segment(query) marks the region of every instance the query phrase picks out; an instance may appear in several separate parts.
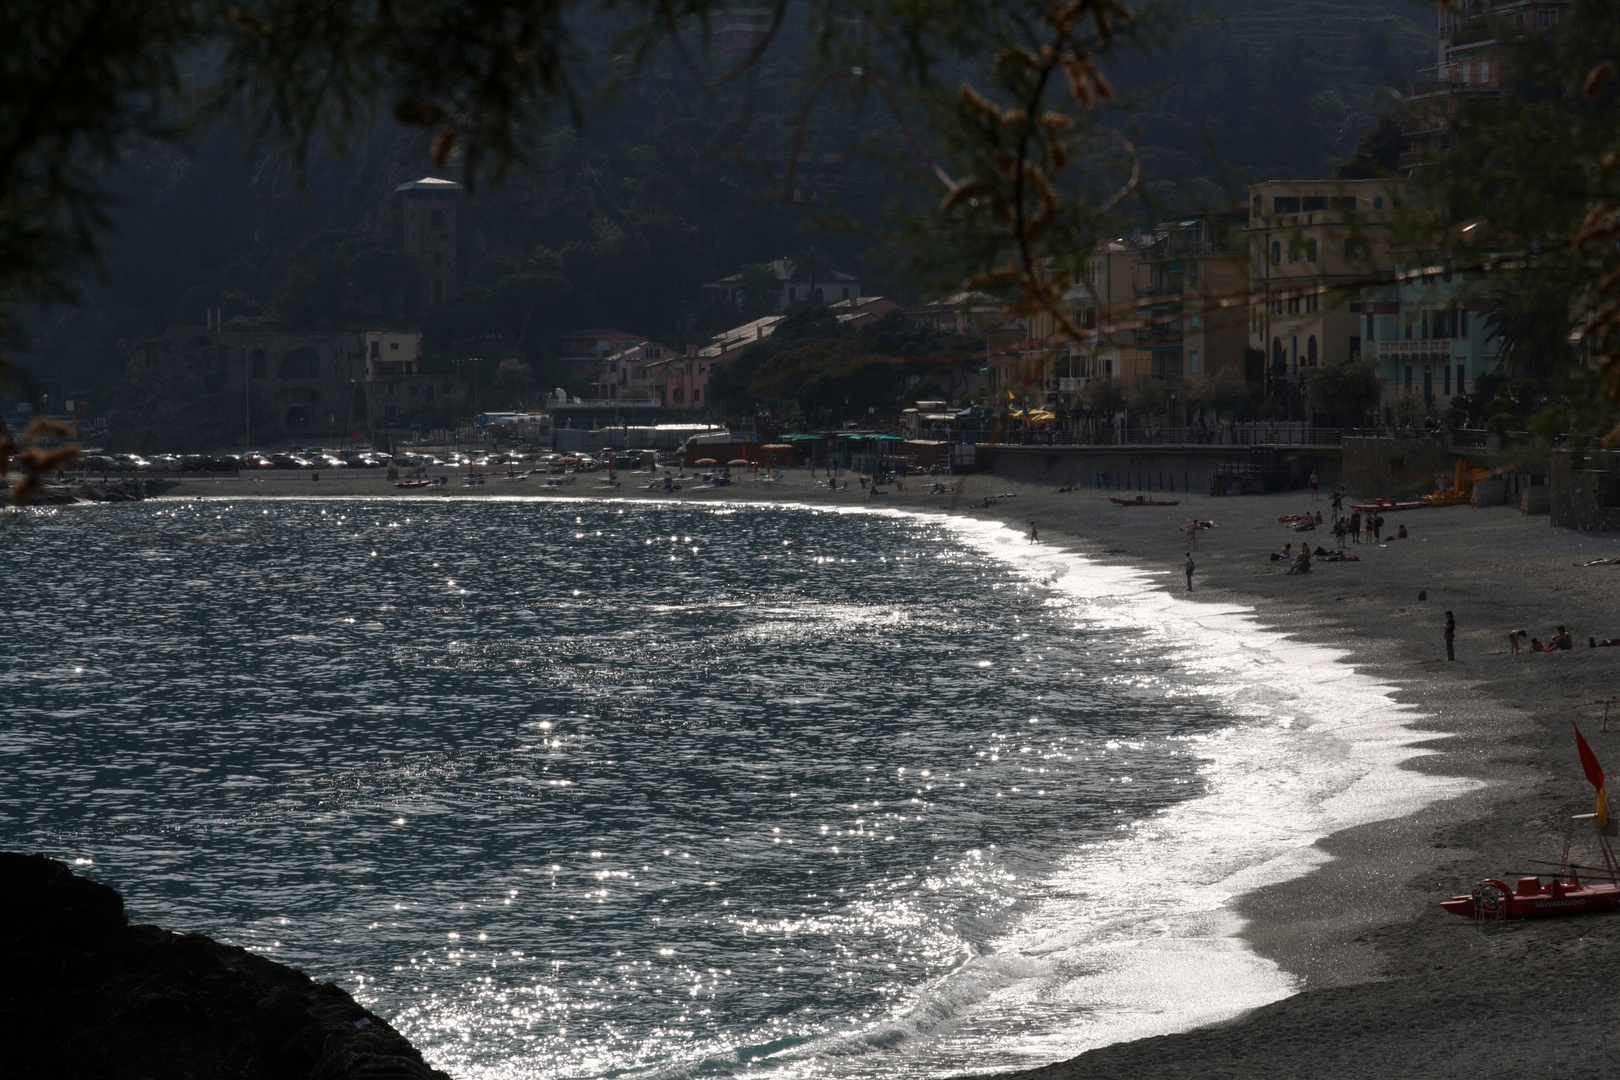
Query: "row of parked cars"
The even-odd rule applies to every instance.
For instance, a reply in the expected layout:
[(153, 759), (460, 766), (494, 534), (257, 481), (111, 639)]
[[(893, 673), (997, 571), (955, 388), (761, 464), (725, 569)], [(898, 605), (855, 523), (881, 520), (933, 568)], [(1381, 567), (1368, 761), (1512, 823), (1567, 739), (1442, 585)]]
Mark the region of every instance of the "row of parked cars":
[(244, 469), (278, 469), (329, 470), (345, 468), (383, 468), (394, 462), (414, 466), (415, 462), (403, 459), (419, 457), (406, 454), (395, 455), (363, 450), (329, 451), (316, 449), (271, 453), (250, 452), (242, 454), (158, 454), (149, 458), (130, 453), (109, 454), (92, 451), (79, 458), (79, 467), (90, 473), (138, 473), (233, 472)]
[(402, 451), (392, 454), (369, 450), (330, 450), (312, 448), (273, 453), (159, 454), (148, 457), (130, 453), (109, 454), (92, 449), (79, 459), (79, 467), (90, 473), (143, 473), (232, 472), (245, 469), (292, 469), (318, 471), (351, 468), (384, 468), (392, 465), (408, 469), (445, 467), (490, 470), (592, 471), (599, 468), (632, 467), (642, 455), (651, 458), (651, 451), (637, 452), (619, 462), (610, 450), (596, 456), (586, 453), (559, 453), (527, 454), (518, 451), (468, 454), (457, 452), (440, 456)]

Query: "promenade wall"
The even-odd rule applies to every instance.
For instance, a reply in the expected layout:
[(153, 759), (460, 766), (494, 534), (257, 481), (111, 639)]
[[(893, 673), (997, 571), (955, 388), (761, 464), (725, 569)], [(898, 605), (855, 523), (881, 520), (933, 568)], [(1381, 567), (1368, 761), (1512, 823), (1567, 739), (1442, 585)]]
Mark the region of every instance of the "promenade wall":
[(977, 447), (976, 470), (1018, 480), (1143, 493), (1207, 492), (1211, 473), (1222, 467), (1249, 468), (1274, 479), (1273, 487), (1280, 489), (1303, 488), (1314, 469), (1323, 491), (1332, 490), (1341, 481), (1340, 454), (1338, 447), (1308, 446), (1223, 446), (1219, 445), (1117, 446), (1026, 446), (994, 444)]

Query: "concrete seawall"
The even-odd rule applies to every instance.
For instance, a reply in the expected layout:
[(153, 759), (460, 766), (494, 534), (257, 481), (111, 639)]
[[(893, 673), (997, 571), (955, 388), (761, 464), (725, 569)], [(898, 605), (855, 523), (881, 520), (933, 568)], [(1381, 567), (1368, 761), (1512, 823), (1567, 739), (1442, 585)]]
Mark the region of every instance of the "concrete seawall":
[(1031, 446), (979, 445), (976, 458), (978, 471), (1020, 480), (1133, 492), (1207, 492), (1212, 473), (1223, 466), (1246, 470), (1270, 491), (1303, 488), (1314, 469), (1323, 490), (1331, 490), (1341, 482), (1340, 452), (1338, 447), (1197, 445), (1173, 446)]

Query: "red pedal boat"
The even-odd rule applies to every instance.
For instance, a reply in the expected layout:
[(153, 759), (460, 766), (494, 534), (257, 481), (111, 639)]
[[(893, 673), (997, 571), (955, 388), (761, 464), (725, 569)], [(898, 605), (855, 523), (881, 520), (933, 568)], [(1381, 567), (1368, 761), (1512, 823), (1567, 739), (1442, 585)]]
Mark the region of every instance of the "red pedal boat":
[(1539, 876), (1522, 876), (1512, 890), (1500, 879), (1487, 879), (1478, 883), (1471, 894), (1457, 896), (1440, 904), (1444, 909), (1460, 916), (1488, 919), (1526, 919), (1620, 910), (1620, 883), (1609, 881), (1589, 885), (1581, 882), (1572, 867), (1566, 880), (1554, 874), (1552, 882), (1544, 884)]
[(1143, 496), (1138, 496), (1134, 499), (1125, 499), (1114, 497), (1109, 497), (1111, 502), (1124, 506), (1178, 506), (1180, 500), (1170, 501), (1162, 501), (1148, 500)]
[(1391, 502), (1376, 501), (1371, 503), (1350, 503), (1352, 510), (1363, 512), (1391, 512), (1425, 508), (1428, 504), (1421, 501)]
[[(1478, 881), (1471, 893), (1455, 896), (1441, 903), (1442, 908), (1460, 916), (1489, 920), (1513, 920), (1590, 913), (1604, 913), (1620, 910), (1620, 868), (1608, 839), (1617, 833), (1615, 820), (1596, 830), (1605, 867), (1586, 866), (1570, 862), (1569, 852), (1576, 821), (1595, 821), (1596, 814), (1572, 816), (1566, 835), (1563, 859), (1556, 863), (1543, 860), (1527, 860), (1553, 867), (1557, 872), (1520, 876), (1511, 890), (1503, 879), (1491, 878)], [(1604, 877), (1590, 884), (1581, 881), (1578, 874), (1583, 869)], [(1543, 877), (1552, 877), (1550, 882), (1542, 882)]]

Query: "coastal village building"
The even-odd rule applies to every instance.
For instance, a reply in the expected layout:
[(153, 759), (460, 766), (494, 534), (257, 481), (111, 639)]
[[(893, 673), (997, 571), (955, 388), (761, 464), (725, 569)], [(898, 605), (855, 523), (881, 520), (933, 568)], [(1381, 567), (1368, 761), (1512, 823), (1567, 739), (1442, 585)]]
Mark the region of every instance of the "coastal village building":
[(757, 290), (768, 307), (780, 312), (797, 303), (831, 303), (861, 297), (860, 280), (854, 276), (829, 267), (797, 263), (783, 257), (766, 265), (758, 281), (751, 281), (747, 270), (702, 285), (708, 299), (733, 306), (741, 306), (750, 299), (749, 292)]
[(1383, 387), (1382, 406), (1386, 421), (1399, 408), (1429, 415), (1442, 415), (1459, 397), (1472, 391), (1478, 377), (1497, 371), (1499, 347), (1487, 319), (1494, 305), (1483, 296), (1479, 279), (1421, 265), (1389, 270), (1390, 284), (1363, 288), (1359, 308), (1363, 330), (1363, 356), (1376, 364)]
[(1177, 221), (1158, 227), (1134, 263), (1135, 351), (1123, 372), (1128, 380), (1147, 377), (1164, 387), (1173, 415), (1175, 395), (1184, 382), (1202, 380), (1224, 367), (1242, 365), (1247, 342), (1248, 258), (1241, 214)]
[(1475, 96), (1499, 96), (1508, 85), (1512, 74), (1503, 70), (1498, 30), (1516, 35), (1550, 29), (1567, 17), (1573, 7), (1573, 0), (1468, 0), (1439, 8), (1437, 16), (1436, 64), (1420, 71), (1409, 96), (1410, 117), (1405, 126), (1405, 144), (1399, 166), (1404, 170), (1415, 168), (1446, 150), (1451, 124), (1463, 102)]
[(1249, 345), (1264, 353), (1271, 380), (1297, 384), (1310, 369), (1326, 363), (1342, 364), (1362, 354), (1360, 315), (1350, 309), (1362, 285), (1389, 261), (1388, 219), (1403, 189), (1397, 181), (1271, 181), (1250, 186), (1249, 240), (1252, 301), (1249, 311)]
[(613, 354), (635, 346), (645, 340), (641, 336), (610, 328), (589, 328), (571, 331), (560, 336), (560, 359), (577, 381), (588, 382), (594, 375), (600, 361)]
[(649, 364), (674, 356), (672, 351), (658, 342), (643, 341), (635, 345), (611, 354), (598, 362), (595, 378), (589, 385), (591, 397), (598, 399), (612, 400), (619, 399), (651, 400), (658, 397), (649, 374)]
[(462, 186), (456, 182), (425, 176), (419, 180), (402, 184), (394, 190), (403, 197), (404, 249), (416, 266), (418, 281), (417, 309), (424, 313), (454, 294), (458, 284), (456, 213)]
[(319, 333), (205, 330), (183, 327), (127, 346), (126, 388), (109, 417), (121, 441), (149, 447), (171, 442), (176, 447), (246, 445), (248, 441), (269, 445), (346, 440), (351, 432), (365, 439), (380, 431), (427, 422), (463, 406), (470, 396), (457, 380), (427, 375), (419, 371), (420, 334), (412, 332)]

